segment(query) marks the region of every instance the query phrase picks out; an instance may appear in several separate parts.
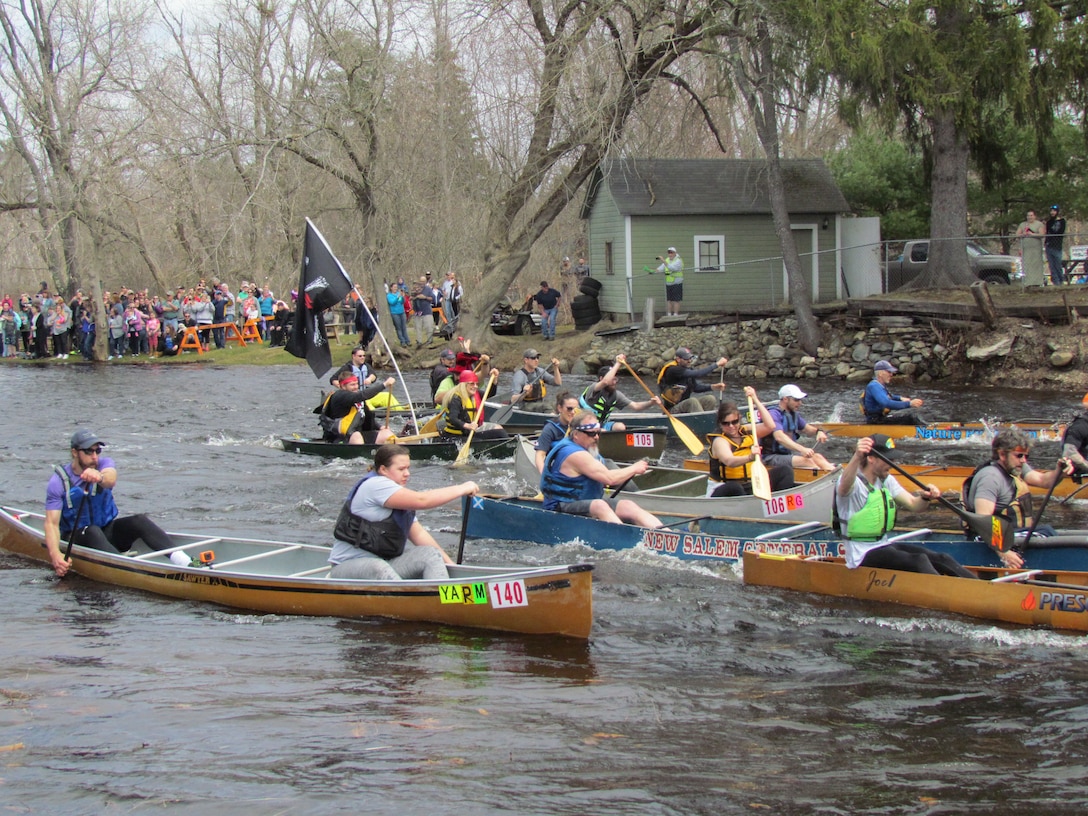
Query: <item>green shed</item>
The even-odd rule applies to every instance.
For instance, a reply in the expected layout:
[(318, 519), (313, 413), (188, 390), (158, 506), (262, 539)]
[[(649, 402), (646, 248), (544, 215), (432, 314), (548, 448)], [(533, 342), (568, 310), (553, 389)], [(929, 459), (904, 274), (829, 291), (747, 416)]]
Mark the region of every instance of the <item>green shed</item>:
[[(664, 314), (665, 298), (663, 275), (653, 273), (668, 247), (675, 247), (684, 263), (683, 313), (728, 311), (788, 304), (788, 290), (781, 249), (772, 220), (765, 161), (759, 160), (707, 159), (611, 159), (601, 164), (593, 175), (581, 215), (587, 222), (588, 261), (593, 277), (602, 283), (599, 299), (601, 311), (621, 315), (641, 315), (647, 298), (653, 298), (655, 314)], [(842, 298), (840, 217), (848, 212), (848, 205), (822, 159), (802, 159), (781, 161), (792, 231), (816, 303)]]

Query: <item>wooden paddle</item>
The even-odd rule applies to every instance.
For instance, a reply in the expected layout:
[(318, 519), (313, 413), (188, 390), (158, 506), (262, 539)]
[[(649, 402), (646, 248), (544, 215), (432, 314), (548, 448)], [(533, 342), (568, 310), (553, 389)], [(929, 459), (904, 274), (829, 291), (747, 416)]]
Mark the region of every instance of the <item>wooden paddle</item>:
[[(454, 467), (463, 466), (471, 454), (471, 447), (476, 428), (472, 429), (465, 443), (460, 450), (456, 459), (452, 466)], [(475, 419), (475, 423), (478, 427), (481, 422), (484, 414), (485, 401), (481, 395), (480, 404)], [(489, 388), (497, 376), (497, 371), (493, 370), (488, 382)]]
[[(753, 495), (765, 501), (769, 501), (772, 495), (769, 474), (759, 452), (754, 452), (755, 457), (751, 465), (751, 476)], [(752, 431), (754, 443), (758, 449), (758, 438), (756, 432), (756, 416), (753, 398), (748, 396), (749, 419), (752, 425)]]
[(440, 433), (437, 431), (429, 431), (429, 432), (413, 435), (401, 437), (392, 436), (388, 439), (390, 444), (403, 444), (416, 442), (437, 437)]
[[(937, 501), (960, 517), (977, 537), (1002, 553), (1012, 548), (1014, 541), (1014, 531), (1010, 521), (997, 515), (990, 516), (974, 513), (939, 496)], [(921, 489), (926, 490), (927, 486), (908, 472), (891, 461), (874, 448), (871, 453), (888, 464), (896, 471)]]
[(443, 412), (442, 410), (439, 410), (430, 418), (427, 421), (419, 430), (420, 435), (433, 433), (438, 434), (438, 425)]
[(1060, 504), (1064, 506), (1067, 504), (1083, 491), (1088, 489), (1088, 482), (1085, 482), (1072, 493), (1063, 499)]
[[(705, 447), (694, 432), (681, 421), (675, 418), (662, 404), (661, 409), (670, 422), (673, 430), (693, 455), (698, 455), (702, 453)], [(628, 371), (651, 397), (657, 396), (648, 388), (644, 382), (625, 360), (623, 364)]]
[(1056, 474), (1053, 482), (1046, 493), (1039, 510), (1035, 515), (1022, 543), (1016, 545), (1021, 548), (1026, 549), (1035, 531), (1057, 485), (1064, 477), (1063, 467), (1064, 459), (1059, 459), (1056, 465)]

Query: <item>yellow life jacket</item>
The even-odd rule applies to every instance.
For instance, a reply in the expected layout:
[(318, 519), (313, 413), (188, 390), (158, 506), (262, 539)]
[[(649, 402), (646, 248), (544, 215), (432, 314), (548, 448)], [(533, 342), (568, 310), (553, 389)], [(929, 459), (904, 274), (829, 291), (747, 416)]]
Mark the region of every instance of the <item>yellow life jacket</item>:
[[(735, 466), (726, 466), (711, 453), (709, 460), (709, 478), (714, 481), (719, 482), (738, 480), (743, 481), (750, 480), (749, 462)], [(735, 444), (730, 438), (723, 434), (707, 434), (707, 441), (713, 451), (713, 440), (719, 438), (724, 439), (728, 445), (732, 454), (736, 456), (743, 457), (751, 455), (755, 442), (754, 438), (750, 435), (743, 435), (739, 444)]]
[(387, 390), (381, 392), (369, 400), (367, 400), (367, 405), (373, 409), (380, 408), (386, 408), (387, 406), (392, 409), (403, 407), (397, 398), (389, 391)]

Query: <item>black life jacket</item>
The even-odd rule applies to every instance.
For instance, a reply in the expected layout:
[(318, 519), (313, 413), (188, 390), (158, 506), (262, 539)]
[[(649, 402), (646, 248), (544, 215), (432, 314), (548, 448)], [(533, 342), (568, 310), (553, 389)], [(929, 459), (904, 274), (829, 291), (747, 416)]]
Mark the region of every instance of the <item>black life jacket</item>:
[(351, 512), (351, 503), (358, 490), (367, 479), (380, 475), (375, 471), (371, 471), (359, 480), (350, 492), (340, 511), (334, 527), (334, 538), (360, 548), (387, 560), (397, 557), (403, 553), (409, 531), (415, 520), (415, 512), (407, 510), (393, 510), (389, 518), (377, 522), (367, 520)]

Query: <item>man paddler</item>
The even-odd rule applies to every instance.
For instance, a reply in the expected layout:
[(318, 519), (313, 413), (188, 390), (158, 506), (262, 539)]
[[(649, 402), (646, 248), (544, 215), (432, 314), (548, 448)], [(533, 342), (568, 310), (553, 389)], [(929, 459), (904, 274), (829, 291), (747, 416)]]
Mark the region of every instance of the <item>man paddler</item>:
[(353, 374), (346, 374), (339, 379), (338, 390), (331, 392), (313, 412), (319, 414), (319, 420), (323, 433), (323, 441), (336, 442), (345, 442), (349, 444), (382, 444), (393, 434), (389, 429), (380, 427), (374, 413), (365, 402), (388, 389), (392, 389), (397, 380), (391, 376), (381, 383), (375, 383), (361, 390), (358, 377)]
[[(722, 356), (712, 365), (697, 369), (693, 367), (697, 357), (687, 347), (679, 347), (675, 353), (674, 360), (665, 364), (659, 372), (657, 378), (661, 400), (665, 408), (674, 413), (691, 413), (716, 409), (718, 398), (710, 392), (726, 390), (724, 380), (708, 385), (698, 380), (719, 369), (723, 369), (728, 362), (728, 358)], [(705, 395), (694, 396), (701, 393)]]
[[(1067, 459), (1059, 459), (1056, 469), (1045, 471), (1034, 470), (1027, 460), (1034, 441), (1030, 436), (1019, 429), (1012, 428), (1003, 430), (996, 434), (991, 444), (992, 451), (990, 460), (980, 465), (964, 483), (962, 492), (964, 507), (972, 512), (987, 516), (996, 515), (1010, 520), (1021, 540), (1032, 525), (1034, 518), (1030, 486), (1049, 489), (1061, 475), (1072, 475), (1074, 465)], [(1013, 550), (998, 553), (1005, 565), (1011, 568), (1023, 567), (1023, 558)], [(1038, 524), (1032, 535), (1042, 537), (1055, 535), (1057, 531), (1050, 525)]]
[(574, 416), (570, 426), (570, 435), (556, 443), (546, 455), (540, 484), (544, 509), (568, 514), (585, 516), (614, 523), (626, 522), (647, 528), (657, 528), (663, 524), (655, 516), (628, 499), (604, 498), (604, 487), (621, 485), (650, 469), (645, 459), (623, 468), (610, 469), (605, 466), (596, 450), (601, 427), (595, 415), (588, 411), (581, 411)]
[(924, 405), (921, 398), (892, 394), (888, 387), (894, 374), (899, 370), (886, 360), (880, 360), (875, 363), (873, 379), (866, 386), (862, 399), (862, 408), (867, 424), (900, 424), (920, 426), (927, 424), (915, 410)]

